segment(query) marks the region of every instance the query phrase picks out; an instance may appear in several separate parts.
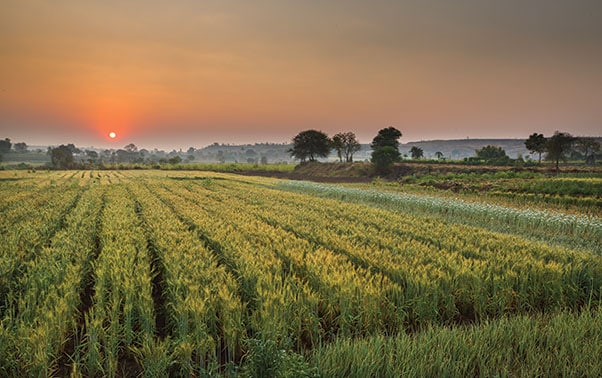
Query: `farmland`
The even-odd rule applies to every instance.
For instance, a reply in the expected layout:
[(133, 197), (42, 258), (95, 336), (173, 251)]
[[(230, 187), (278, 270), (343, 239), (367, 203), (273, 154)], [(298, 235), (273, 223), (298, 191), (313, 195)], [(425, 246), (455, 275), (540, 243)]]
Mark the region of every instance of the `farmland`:
[[(539, 202), (513, 198), (492, 203), (482, 198), (441, 196), (379, 185), (332, 185), (210, 172), (180, 171), (62, 171), (48, 172), (0, 171), (1, 214), (0, 291), (0, 375), (151, 376), (353, 376), (446, 375), (451, 376), (602, 375), (602, 366), (596, 357), (602, 353), (602, 219), (599, 212), (600, 178), (575, 178), (565, 191), (576, 198), (565, 212), (564, 202), (556, 207), (553, 201), (538, 209)], [(559, 186), (538, 181), (530, 186), (515, 186), (510, 180), (495, 188), (504, 198), (538, 192), (555, 197)]]

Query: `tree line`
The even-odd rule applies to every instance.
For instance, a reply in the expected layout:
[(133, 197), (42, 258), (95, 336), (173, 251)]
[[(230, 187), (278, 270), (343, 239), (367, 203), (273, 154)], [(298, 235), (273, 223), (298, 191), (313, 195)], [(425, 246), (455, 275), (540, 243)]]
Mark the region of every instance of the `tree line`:
[[(299, 133), (293, 139), (293, 146), (289, 151), (292, 157), (298, 159), (303, 163), (307, 161), (314, 161), (318, 158), (326, 158), (335, 149), (340, 162), (352, 162), (354, 153), (359, 151), (361, 147), (354, 133), (350, 132), (339, 133), (330, 138), (324, 132), (316, 130), (307, 130)], [(533, 133), (525, 142), (525, 146), (530, 153), (539, 155), (539, 164), (544, 153), (546, 159), (555, 163), (556, 172), (559, 172), (559, 162), (567, 160), (570, 154), (576, 152), (581, 153), (587, 165), (595, 165), (596, 154), (600, 152), (600, 143), (591, 137), (575, 137), (568, 133), (556, 131), (551, 137), (547, 138), (541, 133)], [(371, 161), (378, 173), (389, 173), (394, 163), (401, 161), (401, 155), (399, 151), (399, 139), (403, 134), (393, 126), (379, 130), (369, 146), (372, 148)], [(502, 147), (489, 145), (475, 151), (475, 157), (466, 159), (467, 162), (484, 162), (488, 164), (503, 165), (511, 164), (511, 160)], [(412, 159), (420, 159), (425, 155), (420, 147), (414, 146), (409, 151)], [(436, 152), (437, 159), (442, 159), (444, 155), (440, 152)]]
[[(307, 130), (299, 133), (293, 139), (293, 146), (289, 151), (292, 157), (298, 159), (303, 163), (307, 161), (312, 162), (321, 157), (324, 158), (328, 156), (332, 150), (336, 151), (340, 162), (352, 162), (354, 153), (361, 149), (361, 145), (353, 132), (343, 132), (335, 134), (331, 139), (324, 132), (316, 130)], [(400, 131), (393, 127), (387, 127), (379, 131), (370, 145), (372, 149), (371, 161), (379, 173), (387, 173), (394, 163), (401, 160), (401, 155), (399, 151), (399, 139), (403, 135)]]
[(568, 133), (556, 131), (551, 137), (547, 138), (541, 133), (532, 133), (525, 142), (525, 146), (531, 153), (539, 155), (539, 163), (541, 163), (542, 154), (546, 153), (546, 159), (554, 162), (557, 173), (559, 170), (559, 161), (566, 161), (570, 153), (574, 151), (582, 153), (587, 165), (595, 165), (596, 154), (600, 152), (600, 143), (593, 138), (589, 137), (575, 137)]

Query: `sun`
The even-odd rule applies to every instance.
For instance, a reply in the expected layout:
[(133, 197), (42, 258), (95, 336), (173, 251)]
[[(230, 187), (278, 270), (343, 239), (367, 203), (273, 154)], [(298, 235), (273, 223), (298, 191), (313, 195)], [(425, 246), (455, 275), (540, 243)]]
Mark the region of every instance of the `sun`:
[(108, 132), (110, 133), (108, 134), (111, 139), (115, 139), (117, 135), (115, 132), (111, 131), (112, 132)]

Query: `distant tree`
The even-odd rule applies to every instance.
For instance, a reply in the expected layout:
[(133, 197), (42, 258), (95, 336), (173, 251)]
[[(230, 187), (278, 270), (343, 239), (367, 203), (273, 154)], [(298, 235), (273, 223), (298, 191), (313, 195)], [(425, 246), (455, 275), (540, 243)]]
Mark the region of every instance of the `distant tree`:
[(97, 163), (99, 155), (96, 151), (91, 150), (87, 150), (85, 151), (87, 158), (88, 156), (88, 162), (92, 164), (93, 164)]
[(186, 160), (187, 162), (191, 162), (195, 160), (195, 156), (191, 154), (190, 154), (186, 156)]
[(391, 146), (386, 146), (375, 149), (372, 153), (371, 157), (371, 161), (375, 168), (377, 173), (382, 174), (386, 174), (390, 172), (392, 167), (394, 163), (399, 161), (401, 157), (399, 151), (395, 148)]
[(81, 150), (74, 145), (75, 144), (70, 143), (69, 145), (68, 143), (66, 147), (73, 153), (71, 154), (77, 154), (81, 153)]
[(595, 156), (600, 150), (600, 143), (595, 140), (595, 139), (587, 137), (580, 137), (575, 140), (575, 148), (584, 155), (584, 158), (587, 164), (595, 165)]
[(267, 165), (268, 163), (268, 157), (264, 155), (262, 157), (261, 155), (260, 163), (263, 165)]
[(13, 146), (15, 151), (18, 152), (26, 152), (27, 150), (27, 144), (23, 142), (19, 142), (21, 143), (15, 143)]
[(193, 147), (189, 147), (189, 149), (187, 151), (188, 154), (194, 154), (195, 152), (195, 148)]
[(490, 145), (488, 145), (480, 149), (475, 150), (476, 156), (477, 158), (485, 161), (491, 163), (506, 163), (509, 159), (504, 149), (501, 147)]
[(293, 147), (289, 151), (291, 156), (304, 162), (307, 160), (311, 161), (315, 161), (317, 157), (326, 157), (330, 153), (331, 147), (331, 141), (325, 133), (315, 130), (308, 130), (301, 132), (293, 138)]
[(128, 152), (137, 152), (138, 150), (137, 146), (134, 145), (136, 144), (131, 143), (125, 146), (124, 145), (124, 150)]
[(389, 127), (380, 130), (373, 140), (370, 146), (372, 147), (371, 161), (374, 165), (377, 172), (380, 173), (389, 173), (394, 163), (402, 159), (398, 149), (399, 145), (398, 139), (403, 135), (400, 131), (393, 127)]
[(551, 161), (555, 161), (556, 172), (559, 173), (559, 161), (561, 160), (566, 161), (566, 155), (570, 152), (575, 141), (575, 138), (571, 134), (563, 132), (556, 131), (553, 136), (548, 139), (546, 145), (546, 159)]
[(435, 155), (437, 159), (441, 159), (445, 156), (444, 155), (442, 152), (438, 151), (434, 153), (436, 154)]
[(529, 137), (525, 142), (525, 146), (532, 154), (537, 153), (539, 154), (539, 163), (541, 163), (541, 157), (542, 153), (546, 151), (546, 139), (543, 134), (533, 133)]
[(397, 149), (399, 148), (399, 143), (398, 139), (402, 137), (402, 133), (394, 127), (390, 127), (379, 130), (377, 136), (373, 140), (370, 146), (374, 150), (379, 148), (388, 146)]
[(0, 153), (4, 154), (10, 152), (12, 145), (11, 140), (8, 138), (3, 139), (5, 140), (0, 140)]
[(66, 169), (73, 168), (74, 164), (74, 158), (72, 149), (67, 145), (61, 145), (54, 148), (49, 148), (49, 151), (51, 159), (51, 164), (56, 168), (62, 169)]
[(413, 146), (412, 148), (411, 146), (410, 152), (412, 159), (419, 159), (423, 157), (424, 156), (423, 149), (419, 147), (415, 146)]
[(182, 160), (180, 156), (173, 156), (167, 160), (169, 164), (178, 164), (182, 162)]
[(333, 136), (332, 141), (333, 148), (337, 151), (337, 155), (342, 163), (344, 158), (346, 162), (352, 162), (354, 153), (360, 150), (361, 146), (354, 133), (352, 132), (347, 132), (343, 133), (338, 133)]

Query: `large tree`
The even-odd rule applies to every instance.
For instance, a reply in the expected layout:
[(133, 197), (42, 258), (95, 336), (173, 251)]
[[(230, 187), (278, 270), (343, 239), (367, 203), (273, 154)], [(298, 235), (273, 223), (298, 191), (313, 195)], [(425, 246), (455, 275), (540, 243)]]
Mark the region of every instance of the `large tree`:
[(537, 153), (539, 154), (539, 163), (541, 163), (541, 159), (542, 153), (546, 151), (546, 144), (547, 140), (543, 134), (533, 133), (529, 137), (525, 142), (525, 146), (532, 154)]
[(332, 140), (332, 144), (341, 162), (343, 162), (343, 157), (346, 162), (353, 162), (353, 154), (361, 149), (361, 146), (354, 133), (352, 132), (346, 132), (344, 133), (338, 133), (333, 136)]
[(378, 134), (374, 138), (371, 144), (371, 149), (376, 150), (379, 148), (388, 146), (395, 148), (397, 151), (399, 147), (399, 143), (398, 139), (402, 137), (402, 133), (394, 127), (389, 127), (379, 130)]
[(548, 139), (546, 145), (546, 159), (553, 161), (555, 161), (556, 172), (559, 173), (559, 161), (561, 160), (565, 161), (567, 155), (570, 151), (574, 143), (575, 139), (571, 134), (563, 132), (556, 131), (553, 136)]
[(398, 149), (399, 145), (398, 139), (402, 136), (402, 133), (394, 127), (389, 127), (380, 130), (373, 140), (370, 146), (372, 147), (371, 161), (374, 165), (378, 173), (389, 173), (394, 163), (400, 160), (401, 156)]
[(401, 156), (398, 150), (393, 147), (389, 146), (385, 146), (377, 149), (372, 152), (371, 159), (377, 173), (384, 174), (388, 174), (391, 170), (394, 163), (400, 161)]
[(331, 150), (331, 141), (325, 133), (315, 130), (307, 130), (301, 132), (293, 138), (293, 147), (289, 151), (290, 155), (304, 163), (307, 160), (314, 161), (319, 157), (327, 157)]
[(53, 166), (57, 168), (64, 169), (73, 168), (74, 162), (74, 158), (72, 148), (64, 145), (61, 145), (55, 148), (50, 148), (49, 151), (51, 158), (51, 162)]

